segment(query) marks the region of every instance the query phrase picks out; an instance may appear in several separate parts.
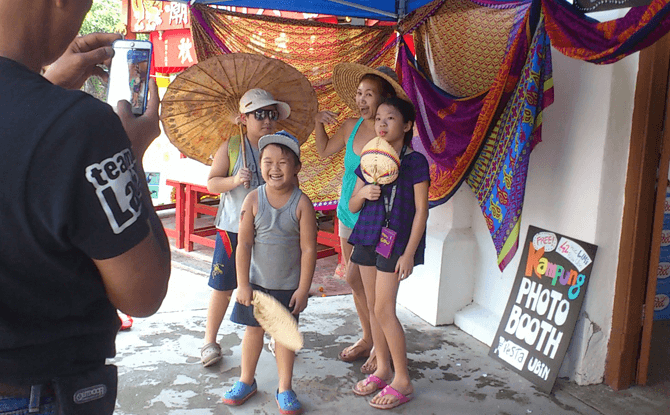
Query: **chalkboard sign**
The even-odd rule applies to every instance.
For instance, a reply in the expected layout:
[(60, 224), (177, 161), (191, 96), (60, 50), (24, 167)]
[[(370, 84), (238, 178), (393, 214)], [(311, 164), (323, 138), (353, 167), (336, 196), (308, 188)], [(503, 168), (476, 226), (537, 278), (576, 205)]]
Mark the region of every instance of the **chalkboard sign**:
[(528, 233), (514, 284), (506, 308), (489, 352), (489, 356), (506, 364), (547, 393), (551, 392), (570, 342), (582, 305), (596, 253), (597, 246), (529, 225)]
[(634, 7), (648, 5), (653, 1), (651, 0), (575, 0), (573, 4), (577, 10), (584, 12), (592, 12)]

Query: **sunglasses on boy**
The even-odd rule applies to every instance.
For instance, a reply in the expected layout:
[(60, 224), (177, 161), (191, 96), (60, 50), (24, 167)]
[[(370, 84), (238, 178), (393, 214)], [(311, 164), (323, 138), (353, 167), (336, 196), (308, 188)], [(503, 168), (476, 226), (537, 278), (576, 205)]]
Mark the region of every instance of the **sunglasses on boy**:
[(271, 109), (258, 109), (254, 111), (253, 112), (254, 116), (257, 121), (262, 121), (268, 118), (272, 121), (277, 121), (279, 117), (279, 113), (277, 110)]

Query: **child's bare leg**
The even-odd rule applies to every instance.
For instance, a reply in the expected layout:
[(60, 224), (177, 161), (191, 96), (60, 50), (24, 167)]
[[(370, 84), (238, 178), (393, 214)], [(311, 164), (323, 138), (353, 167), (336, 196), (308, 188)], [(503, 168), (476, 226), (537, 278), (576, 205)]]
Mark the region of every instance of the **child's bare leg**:
[(217, 334), (229, 304), (230, 299), (232, 295), (232, 290), (224, 291), (214, 290), (211, 293), (207, 316), (204, 344), (212, 343), (216, 343)]
[[(387, 342), (388, 349), (392, 357), (395, 370), (395, 376), (390, 386), (404, 395), (412, 394), (414, 390), (408, 371), (406, 346), (404, 330), (396, 315), (396, 301), (399, 283), (397, 274), (377, 271), (375, 293), (376, 293), (374, 313), (378, 319), (383, 335)], [(372, 400), (373, 403), (380, 404), (388, 404), (398, 399), (390, 394), (384, 397), (375, 396)], [(379, 360), (380, 356), (378, 351), (378, 360), (380, 367), (383, 362)]]
[(251, 385), (254, 379), (257, 365), (264, 343), (264, 330), (260, 327), (247, 326), (245, 332), (242, 343), (242, 351), (241, 372), (240, 381), (246, 384)]
[(293, 369), (295, 357), (295, 353), (284, 346), (277, 342), (276, 345), (276, 358), (279, 383), (278, 388), (280, 393), (281, 393), (287, 390), (292, 390), (292, 381)]
[[(370, 324), (369, 310), (367, 306), (367, 300), (358, 265), (350, 262), (350, 259), (353, 247), (345, 238), (341, 238), (341, 243), (342, 251), (345, 261), (345, 270), (346, 280), (352, 289), (352, 293), (354, 302), (361, 325), (362, 331), (362, 338), (354, 344), (361, 342), (365, 344), (369, 352), (373, 344), (372, 334)], [(346, 348), (342, 353), (344, 355), (354, 352), (353, 345)]]
[[(364, 285), (366, 296), (368, 300), (368, 308), (370, 311), (370, 317), (371, 329), (377, 357), (377, 369), (373, 374), (383, 380), (389, 380), (393, 375), (390, 364), (389, 351), (388, 346), (378, 319), (374, 312), (375, 308), (375, 302), (379, 300), (376, 295), (376, 285), (377, 271), (375, 267), (371, 266), (359, 266), (361, 273), (362, 281)], [(357, 390), (364, 391), (376, 387), (372, 384), (364, 385), (364, 381), (360, 381), (357, 385)]]

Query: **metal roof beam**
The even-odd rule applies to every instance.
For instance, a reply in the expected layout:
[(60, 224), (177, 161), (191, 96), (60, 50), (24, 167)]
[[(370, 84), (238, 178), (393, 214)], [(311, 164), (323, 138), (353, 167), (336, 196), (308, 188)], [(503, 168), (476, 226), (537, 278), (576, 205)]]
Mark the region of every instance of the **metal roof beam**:
[(325, 0), (327, 1), (343, 5), (365, 11), (382, 15), (388, 17), (398, 20), (398, 14), (388, 12), (381, 10), (369, 7), (343, 0)]

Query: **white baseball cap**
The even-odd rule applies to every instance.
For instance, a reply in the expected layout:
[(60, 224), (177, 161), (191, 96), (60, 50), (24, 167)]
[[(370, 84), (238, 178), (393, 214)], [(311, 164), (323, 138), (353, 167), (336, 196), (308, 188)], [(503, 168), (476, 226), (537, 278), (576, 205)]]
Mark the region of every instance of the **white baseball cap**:
[(300, 159), (300, 145), (298, 139), (288, 132), (284, 130), (282, 130), (276, 133), (262, 136), (258, 142), (259, 151), (262, 151), (264, 147), (270, 144), (281, 144), (286, 146), (290, 149), (297, 155), (298, 159)]
[(255, 88), (247, 91), (241, 98), (239, 104), (239, 112), (242, 114), (246, 114), (270, 105), (276, 105), (279, 115), (278, 120), (283, 120), (289, 117), (291, 110), (289, 105), (284, 102), (275, 100), (271, 93), (259, 88)]

